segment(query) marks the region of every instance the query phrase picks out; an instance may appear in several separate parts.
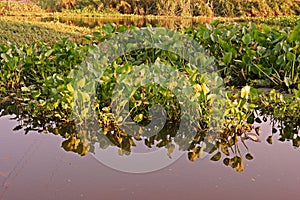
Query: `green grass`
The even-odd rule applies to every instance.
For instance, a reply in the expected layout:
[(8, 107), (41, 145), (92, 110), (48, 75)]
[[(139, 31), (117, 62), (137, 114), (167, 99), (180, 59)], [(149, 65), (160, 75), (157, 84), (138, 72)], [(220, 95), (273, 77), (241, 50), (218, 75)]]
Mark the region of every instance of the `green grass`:
[(60, 40), (65, 37), (69, 37), (72, 39), (77, 39), (86, 34), (90, 33), (91, 31), (90, 29), (81, 27), (67, 25), (62, 23), (56, 22), (40, 22), (35, 20), (31, 21), (21, 21), (20, 18), (4, 17), (0, 17), (0, 43), (4, 44), (8, 42), (19, 44), (30, 44), (36, 41), (40, 41), (52, 44)]

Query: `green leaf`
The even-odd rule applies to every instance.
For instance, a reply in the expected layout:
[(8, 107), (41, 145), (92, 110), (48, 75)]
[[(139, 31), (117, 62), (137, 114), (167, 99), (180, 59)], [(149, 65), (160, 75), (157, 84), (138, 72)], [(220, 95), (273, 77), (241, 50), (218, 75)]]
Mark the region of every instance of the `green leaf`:
[(246, 45), (247, 45), (251, 42), (251, 38), (249, 34), (247, 34), (243, 36), (242, 39), (243, 43)]
[(84, 38), (88, 40), (92, 40), (92, 35), (88, 34), (87, 34), (83, 36), (85, 37)]
[(139, 114), (134, 117), (134, 121), (138, 123), (142, 121), (143, 119), (143, 114)]
[(249, 160), (253, 160), (254, 157), (249, 153), (248, 152), (245, 156), (246, 159)]
[(231, 62), (232, 58), (232, 52), (229, 52), (225, 53), (225, 54), (223, 58), (224, 63), (227, 65)]
[(21, 87), (21, 91), (24, 92), (29, 92), (31, 90), (29, 88), (24, 86), (25, 87)]
[(294, 27), (294, 29), (289, 38), (291, 41), (300, 41), (300, 20), (297, 25), (297, 26)]
[(287, 60), (290, 61), (295, 61), (296, 59), (296, 55), (290, 52), (288, 52), (287, 55)]
[(100, 38), (101, 36), (102, 35), (98, 32), (93, 32), (93, 36), (97, 38)]
[(69, 90), (72, 94), (74, 91), (74, 90), (71, 84), (69, 83), (67, 86), (68, 92)]
[(254, 122), (255, 116), (253, 112), (247, 119), (247, 123), (253, 124)]
[(53, 53), (54, 49), (49, 49), (51, 50), (48, 50), (45, 54), (46, 57), (48, 57)]
[(220, 160), (221, 156), (221, 152), (218, 152), (209, 160), (216, 161)]
[(108, 24), (104, 24), (101, 29), (102, 29), (102, 31), (106, 34), (110, 34), (114, 32), (115, 30), (115, 26), (117, 25), (110, 23), (106, 23)]
[(250, 94), (250, 91), (251, 87), (249, 86), (244, 86), (241, 90), (241, 98), (243, 98), (248, 99)]

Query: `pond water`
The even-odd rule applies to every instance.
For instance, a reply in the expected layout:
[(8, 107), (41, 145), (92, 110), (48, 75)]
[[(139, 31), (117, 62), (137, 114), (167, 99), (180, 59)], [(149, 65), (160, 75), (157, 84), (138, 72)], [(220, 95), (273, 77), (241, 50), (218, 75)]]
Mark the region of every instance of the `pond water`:
[(299, 150), (293, 148), (291, 143), (274, 140), (272, 145), (266, 143), (266, 138), (270, 135), (271, 127), (268, 122), (261, 124), (261, 131), (260, 138), (263, 142), (257, 143), (247, 140), (247, 145), (255, 159), (251, 161), (245, 161), (245, 172), (238, 173), (230, 167), (224, 166), (222, 162), (212, 162), (208, 156), (193, 162), (189, 161), (184, 153), (177, 161), (162, 169), (151, 173), (134, 174), (121, 172), (105, 166), (89, 153), (84, 157), (72, 152), (66, 152), (61, 146), (63, 138), (59, 135), (30, 132), (25, 135), (23, 130), (15, 131), (11, 130), (20, 123), (10, 119), (12, 116), (0, 117), (0, 200), (29, 199), (120, 199), (219, 199), (270, 199), (297, 198), (300, 181), (299, 167), (300, 167)]

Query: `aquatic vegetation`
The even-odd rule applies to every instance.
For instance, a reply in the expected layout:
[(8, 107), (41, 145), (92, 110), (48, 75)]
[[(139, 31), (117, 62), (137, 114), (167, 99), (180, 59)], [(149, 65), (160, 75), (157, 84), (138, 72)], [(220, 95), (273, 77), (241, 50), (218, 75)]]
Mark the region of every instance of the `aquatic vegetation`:
[(294, 15), (296, 16), (285, 16), (267, 17), (254, 17), (242, 18), (235, 20), (238, 22), (249, 22), (249, 21), (253, 22), (257, 24), (264, 24), (272, 26), (287, 27), (292, 27), (296, 26), (299, 20), (300, 20), (300, 16), (298, 15)]
[(300, 139), (299, 135), (300, 131), (300, 92), (299, 94), (300, 88), (300, 83), (298, 89), (294, 89), (292, 96), (286, 96), (273, 90), (267, 95), (264, 95), (261, 100), (260, 111), (260, 115), (265, 116), (270, 116), (273, 128), (272, 133), (268, 138), (268, 141), (271, 145), (272, 141), (273, 135), (278, 133), (280, 137), (279, 136), (279, 140), (283, 142), (286, 141), (292, 141), (292, 145), (296, 147), (300, 147)]
[[(274, 125), (274, 133), (279, 132), (281, 141), (292, 140), (294, 146), (299, 147), (300, 101), (299, 68), (299, 25), (294, 28), (275, 29), (265, 26), (260, 29), (252, 23), (246, 24), (219, 24), (215, 22), (204, 26), (179, 30), (185, 35), (194, 39), (207, 50), (207, 53), (215, 58), (216, 68), (224, 80), (216, 79), (225, 85), (224, 98), (214, 103), (213, 90), (210, 86), (213, 79), (205, 73), (194, 71), (187, 61), (175, 53), (155, 48), (135, 50), (118, 57), (106, 69), (98, 84), (94, 83), (83, 71), (78, 69), (84, 63), (89, 66), (88, 54), (109, 38), (114, 38), (120, 33), (131, 29), (125, 26), (118, 27), (113, 24), (107, 24), (101, 27), (99, 31), (84, 37), (88, 45), (78, 44), (65, 38), (52, 45), (41, 42), (35, 42), (29, 45), (0, 44), (0, 107), (1, 115), (15, 115), (21, 124), (14, 129), (24, 129), (25, 133), (34, 130), (40, 132), (50, 132), (66, 139), (61, 146), (66, 150), (84, 155), (95, 150), (95, 143), (104, 149), (110, 146), (118, 146), (120, 155), (130, 154), (136, 143), (141, 142), (148, 147), (163, 147), (167, 149), (167, 156), (171, 156), (175, 147), (187, 152), (188, 157), (192, 162), (202, 157), (205, 152), (212, 155), (211, 160), (218, 161), (224, 156), (223, 163), (239, 171), (244, 171), (244, 158), (250, 160), (254, 158), (246, 144), (246, 140), (255, 142), (259, 141), (259, 128), (252, 125), (269, 117)], [(197, 123), (196, 135), (182, 135), (178, 134), (179, 118), (185, 111), (181, 109), (180, 101), (172, 93), (173, 91), (156, 84), (149, 84), (139, 88), (132, 94), (128, 100), (130, 110), (129, 115), (141, 128), (152, 122), (151, 113), (151, 106), (158, 104), (164, 107), (166, 122), (157, 135), (142, 135), (141, 130), (125, 131), (120, 128), (121, 119), (112, 112), (112, 101), (113, 89), (118, 78), (123, 74), (128, 74), (136, 66), (158, 62), (177, 69), (184, 74), (186, 78), (193, 86), (192, 92), (198, 105), (195, 112), (199, 113), (200, 121), (188, 117), (185, 123)], [(84, 125), (91, 128), (87, 130), (78, 129), (78, 118), (84, 118), (90, 114), (90, 110), (85, 110), (74, 115), (73, 109), (76, 102), (88, 104), (93, 97), (94, 103), (92, 107), (96, 114), (91, 121), (83, 121)], [(220, 124), (215, 125), (218, 129), (210, 129), (213, 107), (220, 104), (226, 108), (220, 117)], [(284, 95), (274, 90), (267, 94), (254, 87), (268, 86), (282, 89), (292, 94)], [(92, 95), (81, 89), (88, 87), (95, 88), (96, 93)], [(206, 63), (209, 70), (210, 61), (199, 57), (200, 62)], [(74, 83), (73, 78), (77, 75), (81, 75), (82, 79)], [(121, 109), (125, 105), (116, 105), (115, 110)], [(271, 144), (273, 134), (267, 140)], [(244, 145), (246, 153), (239, 149)], [(124, 87), (131, 85), (126, 83), (124, 78)]]
[(293, 30), (288, 27), (281, 29), (275, 29), (262, 24), (262, 30), (252, 23), (246, 24), (233, 23), (223, 24), (214, 23), (206, 26), (201, 26), (197, 29), (188, 29), (185, 31), (201, 44), (209, 51), (210, 55), (215, 57), (217, 62), (218, 68), (228, 84), (239, 85), (249, 84), (258, 87), (270, 87), (279, 86), (289, 88), (295, 88), (299, 80), (299, 38), (293, 38), (293, 32), (297, 33), (300, 26), (296, 26)]

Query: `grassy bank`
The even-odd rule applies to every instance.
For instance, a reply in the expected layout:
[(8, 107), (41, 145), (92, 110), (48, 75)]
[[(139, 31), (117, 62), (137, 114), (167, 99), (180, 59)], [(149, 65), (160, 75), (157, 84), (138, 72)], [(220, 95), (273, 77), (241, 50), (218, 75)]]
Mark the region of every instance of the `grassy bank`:
[(77, 39), (86, 34), (90, 33), (91, 31), (90, 29), (81, 27), (72, 26), (57, 22), (43, 22), (37, 21), (33, 19), (30, 21), (23, 21), (18, 18), (4, 17), (0, 17), (0, 43), (4, 44), (8, 42), (19, 44), (30, 44), (36, 41), (40, 41), (52, 44), (59, 41), (65, 37), (70, 37), (70, 39)]

